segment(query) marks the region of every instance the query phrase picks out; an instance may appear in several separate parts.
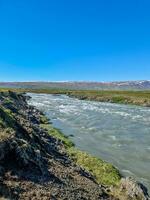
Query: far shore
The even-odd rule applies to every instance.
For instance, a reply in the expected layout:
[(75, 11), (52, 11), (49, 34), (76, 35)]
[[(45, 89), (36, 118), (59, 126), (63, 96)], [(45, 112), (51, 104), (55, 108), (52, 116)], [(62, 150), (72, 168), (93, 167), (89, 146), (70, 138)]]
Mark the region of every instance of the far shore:
[(17, 92), (23, 92), (28, 93), (26, 92), (35, 93), (55, 94), (62, 94), (66, 95), (70, 97), (77, 98), (81, 100), (86, 100), (102, 102), (106, 102), (122, 104), (136, 105), (141, 106), (150, 107), (150, 90), (140, 91), (114, 90), (69, 90), (56, 88), (52, 89), (48, 89), (44, 88), (33, 89), (27, 88), (29, 89), (15, 88), (0, 88), (0, 91), (7, 91), (9, 90)]

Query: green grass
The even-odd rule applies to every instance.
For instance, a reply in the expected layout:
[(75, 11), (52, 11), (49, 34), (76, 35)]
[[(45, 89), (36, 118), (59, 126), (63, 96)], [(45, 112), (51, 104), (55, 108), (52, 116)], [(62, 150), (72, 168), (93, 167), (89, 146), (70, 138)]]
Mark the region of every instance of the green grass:
[(67, 95), (71, 97), (75, 97), (79, 99), (89, 100), (93, 101), (108, 102), (115, 103), (128, 104), (144, 106), (150, 106), (150, 91), (132, 91), (110, 90), (75, 90), (57, 89), (44, 89), (46, 88), (40, 89), (13, 89), (1, 88), (0, 91), (7, 91), (9, 90), (17, 92), (27, 92), (36, 93), (55, 94), (63, 94)]
[(112, 102), (117, 103), (124, 103), (126, 99), (125, 97), (119, 96), (116, 96), (112, 97)]
[(89, 91), (85, 90), (87, 91), (72, 91), (68, 93), (69, 96), (78, 98), (79, 99), (90, 100), (104, 102), (118, 103), (127, 104), (137, 105), (146, 106), (150, 106), (150, 91)]
[(46, 116), (42, 115), (40, 117), (40, 123), (44, 125), (49, 124), (49, 121)]
[(8, 109), (6, 109), (2, 106), (0, 106), (0, 142), (8, 139), (14, 131), (15, 123), (15, 121), (13, 117), (12, 112)]
[(92, 174), (93, 174), (99, 184), (110, 185), (116, 185), (119, 183), (121, 176), (118, 170), (111, 164), (107, 162), (102, 160), (99, 158), (93, 156), (87, 153), (74, 148), (70, 148), (68, 152), (69, 152), (69, 154), (74, 160), (79, 165), (84, 168)]
[(62, 134), (62, 132), (57, 129), (52, 127), (52, 125), (48, 124), (41, 124), (41, 127), (48, 130), (48, 133), (54, 137), (55, 137), (61, 140), (65, 146), (66, 148), (67, 149), (73, 147), (74, 145), (68, 138), (68, 137)]
[(91, 155), (85, 152), (79, 150), (75, 147), (74, 146), (73, 142), (67, 137), (63, 135), (63, 133), (59, 130), (55, 128), (51, 127), (53, 126), (49, 124), (41, 124), (41, 127), (47, 129), (49, 134), (55, 137), (56, 138), (60, 139), (63, 143), (69, 155), (74, 161), (75, 162), (83, 168), (90, 172), (96, 179), (96, 180), (99, 184), (110, 185), (118, 185), (119, 182), (121, 178), (121, 176), (118, 170), (113, 165)]
[(13, 117), (12, 113), (9, 109), (5, 109), (3, 106), (0, 106), (0, 123), (2, 126), (11, 127), (9, 128), (14, 128), (15, 126), (15, 121)]

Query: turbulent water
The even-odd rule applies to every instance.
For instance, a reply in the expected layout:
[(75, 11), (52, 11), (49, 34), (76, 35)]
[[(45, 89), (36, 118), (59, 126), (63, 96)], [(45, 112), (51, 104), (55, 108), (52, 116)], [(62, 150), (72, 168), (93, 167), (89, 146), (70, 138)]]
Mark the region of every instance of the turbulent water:
[(150, 108), (134, 106), (113, 104), (79, 100), (74, 98), (70, 98), (64, 95), (33, 94), (29, 94), (32, 98), (29, 102), (30, 104), (35, 106), (46, 114), (53, 123), (54, 127), (56, 127), (62, 130), (64, 134), (68, 135), (72, 141), (76, 144), (77, 147), (101, 158), (112, 163), (117, 167), (118, 167), (122, 174), (128, 176), (132, 176), (141, 182), (142, 182), (150, 189)]

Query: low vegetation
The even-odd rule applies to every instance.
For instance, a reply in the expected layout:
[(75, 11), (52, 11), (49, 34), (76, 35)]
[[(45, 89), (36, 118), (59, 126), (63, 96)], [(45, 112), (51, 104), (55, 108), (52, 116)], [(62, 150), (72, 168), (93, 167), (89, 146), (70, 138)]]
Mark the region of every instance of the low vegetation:
[(110, 185), (117, 185), (119, 182), (121, 178), (121, 176), (118, 170), (112, 165), (111, 164), (104, 161), (87, 153), (83, 151), (81, 151), (75, 148), (70, 148), (68, 151), (70, 156), (72, 157), (77, 164), (81, 166), (85, 169), (93, 174), (99, 184)]
[(146, 106), (150, 107), (150, 91), (124, 91), (118, 90), (113, 91), (103, 90), (74, 90), (56, 89), (58, 88), (50, 89), (13, 89), (1, 88), (0, 91), (6, 91), (11, 90), (17, 92), (27, 92), (36, 93), (55, 94), (62, 94), (77, 98), (81, 100), (86, 100), (103, 102), (107, 102), (125, 104), (138, 105), (142, 106)]
[(61, 131), (57, 129), (52, 127), (52, 125), (48, 124), (41, 124), (41, 127), (47, 129), (50, 135), (59, 139), (62, 141), (66, 148), (67, 149), (68, 149), (74, 146), (74, 144), (70, 141), (68, 137), (64, 135)]
[(79, 165), (91, 173), (96, 179), (99, 184), (110, 185), (117, 185), (119, 182), (121, 178), (121, 176), (119, 172), (113, 165), (91, 155), (83, 151), (78, 150), (70, 140), (67, 136), (64, 135), (61, 131), (57, 129), (52, 127), (52, 125), (46, 124), (41, 124), (41, 127), (47, 129), (50, 135), (51, 135), (61, 140), (65, 146), (66, 149), (71, 158)]
[(67, 94), (71, 97), (75, 97), (82, 100), (90, 100), (104, 102), (118, 103), (125, 104), (139, 105), (144, 106), (150, 106), (150, 91), (72, 91)]

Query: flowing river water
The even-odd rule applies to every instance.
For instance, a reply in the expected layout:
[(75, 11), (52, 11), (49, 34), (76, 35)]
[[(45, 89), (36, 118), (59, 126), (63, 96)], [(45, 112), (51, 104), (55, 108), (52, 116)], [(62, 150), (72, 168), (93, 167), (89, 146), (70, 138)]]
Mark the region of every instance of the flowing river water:
[(39, 110), (43, 111), (52, 122), (54, 127), (61, 129), (64, 134), (70, 137), (70, 138), (75, 144), (79, 149), (86, 151), (93, 155), (94, 155), (114, 164), (120, 171), (123, 175), (135, 177), (139, 181), (143, 183), (147, 186), (150, 192), (150, 108), (143, 107), (137, 106), (113, 104), (109, 103), (103, 103), (91, 101), (80, 100), (63, 95), (35, 94), (28, 94), (32, 97), (29, 101), (29, 104), (36, 106)]

